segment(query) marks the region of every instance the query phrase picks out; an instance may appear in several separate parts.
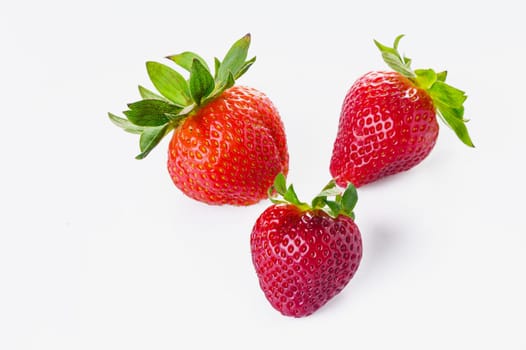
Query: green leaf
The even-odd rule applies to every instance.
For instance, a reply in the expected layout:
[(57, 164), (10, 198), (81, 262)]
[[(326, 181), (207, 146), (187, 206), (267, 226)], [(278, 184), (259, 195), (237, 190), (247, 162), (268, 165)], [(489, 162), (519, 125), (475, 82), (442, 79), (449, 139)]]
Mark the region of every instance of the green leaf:
[(190, 78), (189, 83), (192, 96), (197, 105), (200, 105), (202, 100), (208, 96), (214, 90), (215, 84), (214, 80), (209, 71), (198, 59), (194, 58), (191, 70)]
[(358, 198), (357, 190), (356, 190), (355, 186), (351, 183), (349, 183), (341, 198), (342, 207), (344, 211), (345, 212), (351, 214), (357, 202)]
[(317, 196), (318, 197), (324, 197), (335, 196), (339, 195), (341, 191), (337, 187), (333, 187), (321, 191)]
[(396, 37), (392, 48), (382, 44), (375, 40), (374, 42), (382, 54), (383, 59), (392, 69), (409, 78), (419, 87), (427, 91), (432, 99), (438, 114), (444, 122), (447, 125), (453, 130), (463, 143), (471, 147), (474, 147), (465, 125), (463, 105), (467, 98), (465, 92), (450, 85), (445, 83), (447, 76), (447, 71), (443, 71), (438, 73), (431, 69), (418, 69), (414, 71), (410, 68), (411, 60), (407, 57), (401, 56), (398, 50), (399, 43), (403, 35)]
[(117, 126), (123, 129), (124, 131), (135, 134), (141, 134), (145, 129), (146, 128), (136, 125), (135, 125), (128, 120), (123, 118), (121, 118), (111, 113), (108, 113), (109, 119)]
[(153, 84), (162, 95), (174, 103), (180, 106), (185, 106), (192, 103), (187, 83), (184, 77), (174, 70), (167, 66), (159, 63), (150, 61), (146, 63), (148, 74)]
[(236, 80), (240, 78), (253, 64), (256, 60), (256, 57), (253, 57), (253, 58), (245, 62), (238, 72), (235, 77)]
[(217, 78), (221, 64), (220, 60), (216, 57), (214, 57), (214, 79), (217, 80)]
[(221, 83), (227, 79), (230, 71), (234, 77), (236, 76), (244, 65), (247, 56), (251, 38), (250, 34), (246, 34), (246, 35), (234, 43), (225, 56), (222, 62), (219, 67), (217, 78)]
[(128, 117), (129, 121), (136, 125), (140, 126), (151, 127), (163, 125), (169, 122), (169, 119), (163, 114), (144, 114), (138, 111), (131, 110), (122, 112)]
[(169, 129), (168, 130), (169, 125), (168, 124), (161, 126), (148, 128), (143, 131), (140, 137), (140, 147), (141, 153), (135, 157), (138, 159), (142, 159), (146, 157), (151, 151), (154, 147), (158, 145), (158, 144), (165, 135)]
[(165, 98), (159, 95), (140, 85), (138, 86), (140, 95), (143, 99), (155, 99), (164, 101), (168, 101)]
[(435, 103), (443, 104), (454, 107), (461, 107), (467, 98), (464, 91), (453, 87), (441, 81), (436, 81), (428, 90), (428, 92), (432, 98)]
[(322, 192), (328, 189), (331, 189), (336, 187), (336, 183), (334, 179), (331, 179), (324, 187), (322, 190)]
[(442, 79), (445, 79), (447, 72), (441, 72), (439, 80), (437, 74), (437, 81), (427, 90), (433, 101), (433, 102), (437, 109), (438, 114), (445, 123), (447, 125), (452, 129), (460, 140), (469, 147), (474, 147), (473, 143), (466, 127), (464, 117), (464, 109), (463, 105), (467, 98), (465, 92), (450, 85), (445, 83)]
[(405, 76), (409, 78), (415, 78), (415, 74), (410, 66), (411, 60), (405, 57), (403, 59), (398, 50), (398, 45), (403, 35), (399, 35), (395, 39), (393, 47), (389, 47), (378, 42), (379, 41), (374, 40), (375, 45), (378, 47), (386, 64), (394, 70)]
[(404, 61), (406, 66), (410, 67), (412, 60), (409, 58), (405, 56), (403, 57), (403, 61)]
[(283, 173), (279, 173), (275, 178), (273, 186), (277, 193), (283, 195), (284, 195), (287, 190), (286, 183), (286, 179)]
[(397, 72), (408, 78), (413, 78), (416, 76), (415, 75), (410, 68), (405, 66), (403, 62), (401, 62), (399, 57), (388, 52), (384, 53), (382, 53), (383, 58), (387, 65)]
[[(268, 189), (269, 198), (274, 204), (278, 204), (283, 203), (287, 204), (292, 204), (296, 206), (302, 210), (306, 210), (311, 209), (308, 204), (299, 201), (294, 189), (293, 185), (291, 185), (287, 188), (285, 175), (283, 173), (279, 173), (275, 178), (272, 186)], [(275, 198), (273, 192), (274, 190), (284, 198), (282, 200)]]
[[(338, 188), (334, 180), (330, 181), (317, 196), (313, 198), (310, 205), (300, 201), (296, 193), (292, 184), (287, 187), (285, 175), (279, 173), (275, 178), (273, 186), (269, 187), (269, 198), (274, 204), (286, 203), (294, 205), (303, 211), (312, 210), (321, 210), (333, 217), (340, 215), (345, 215), (354, 219), (354, 214), (352, 211), (358, 199), (356, 188), (350, 183), (344, 193)], [(283, 200), (277, 198), (273, 195), (274, 190), (283, 197)], [(328, 197), (334, 197), (333, 201), (326, 198)]]
[(210, 100), (218, 96), (224, 91), (235, 85), (235, 80), (232, 73), (230, 71), (229, 73), (226, 81), (222, 82), (217, 82), (221, 85), (216, 85), (216, 89), (213, 92), (203, 103), (207, 103)]
[(131, 110), (123, 112), (133, 124), (144, 126), (158, 126), (166, 124), (170, 121), (169, 115), (176, 115), (180, 112), (181, 108), (173, 105), (161, 100), (151, 99), (146, 99), (127, 105)]
[(397, 51), (398, 50), (398, 46), (401, 39), (406, 35), (403, 34), (401, 34), (397, 36), (394, 41), (393, 45), (393, 49)]
[(229, 73), (226, 80), (221, 87), (220, 90), (223, 91), (230, 88), (231, 87), (235, 85), (235, 79), (232, 73), (233, 72), (229, 72)]
[(426, 90), (430, 88), (437, 80), (437, 75), (434, 70), (430, 69), (418, 69), (413, 72), (416, 74), (415, 83), (421, 88)]
[(197, 54), (193, 52), (191, 52), (187, 51), (182, 53), (165, 57), (171, 60), (181, 67), (189, 72), (193, 71), (192, 70), (193, 59), (197, 59), (209, 72), (210, 70), (206, 62), (202, 57)]
[(274, 204), (289, 204), (286, 201), (280, 200), (273, 197), (271, 192), (270, 190), (272, 189), (269, 189), (269, 194), (268, 196), (270, 201)]
[(456, 108), (446, 105), (440, 103), (436, 103), (439, 115), (441, 116), (443, 120), (455, 133), (460, 140), (466, 145), (470, 147), (475, 147), (468, 132), (467, 128), (463, 119), (464, 109), (463, 107)]
[(447, 71), (443, 71), (438, 73), (437, 74), (437, 81), (445, 82), (445, 81), (447, 77)]
[(223, 91), (230, 88), (231, 87), (235, 85), (235, 79), (232, 72), (229, 72), (227, 79), (222, 89)]
[(334, 217), (336, 217), (342, 212), (341, 207), (341, 205), (335, 201), (327, 200), (325, 202), (329, 208), (330, 210), (329, 214)]
[(128, 107), (132, 110), (139, 111), (145, 113), (163, 113), (176, 114), (181, 111), (181, 107), (174, 105), (162, 100), (154, 99), (145, 99), (132, 103), (128, 104)]
[(322, 206), (325, 206), (326, 197), (317, 195), (314, 199), (313, 199), (311, 204), (312, 208), (316, 209), (320, 209), (324, 207)]
[(321, 192), (314, 197), (310, 205), (314, 208), (320, 209), (324, 207), (326, 203), (325, 202), (327, 198), (327, 196), (332, 196), (337, 195), (339, 194), (339, 190), (337, 189), (335, 181), (331, 179), (327, 185), (323, 188)]
[(294, 189), (292, 183), (287, 189), (287, 191), (283, 194), (283, 198), (287, 201), (291, 203), (297, 205), (299, 205), (304, 204), (300, 202)]

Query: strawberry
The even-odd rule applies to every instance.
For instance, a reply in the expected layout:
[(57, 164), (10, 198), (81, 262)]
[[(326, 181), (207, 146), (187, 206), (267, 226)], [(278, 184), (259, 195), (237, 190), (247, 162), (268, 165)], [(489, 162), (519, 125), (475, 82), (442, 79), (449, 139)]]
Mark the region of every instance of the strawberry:
[[(274, 203), (261, 214), (254, 225), (250, 239), (253, 264), (259, 279), (260, 286), (271, 305), (284, 315), (296, 317), (308, 316), (324, 305), (347, 285), (357, 270), (362, 256), (362, 244), (360, 232), (354, 221), (353, 209), (357, 200), (356, 188), (351, 183), (343, 193), (337, 189), (334, 181), (329, 182), (319, 195), (315, 197), (310, 205), (299, 201), (292, 185), (287, 188), (284, 175), (279, 173), (271, 190), (283, 196), (283, 201), (271, 196)], [(335, 196), (335, 200), (328, 200), (327, 196)]]
[(158, 62), (147, 62), (146, 66), (150, 78), (160, 95), (139, 85), (139, 91), (143, 99), (128, 105), (129, 110), (123, 112), (126, 119), (109, 113), (110, 120), (127, 132), (140, 134), (140, 154), (135, 158), (142, 159), (167, 135), (172, 132), (168, 153), (168, 171), (176, 187), (189, 197), (208, 204), (251, 205), (267, 197), (267, 191), (277, 174), (288, 171), (288, 153), (284, 127), (279, 114), (269, 98), (262, 93), (250, 87), (234, 86), (235, 80), (242, 76), (255, 61), (255, 57), (246, 61), (251, 36), (247, 34), (231, 46), (222, 62), (215, 57), (215, 72), (213, 77), (205, 61), (192, 51), (166, 57), (190, 73), (188, 80), (171, 68)]
[(445, 83), (447, 72), (436, 73), (433, 69), (421, 69), (413, 70), (410, 66), (411, 60), (398, 52), (398, 44), (403, 35), (399, 35), (395, 40), (392, 48), (374, 41), (381, 52), (384, 60), (395, 71), (376, 71), (365, 74), (356, 81), (346, 95), (340, 116), (338, 132), (334, 144), (330, 167), (330, 173), (340, 186), (351, 181), (358, 187), (386, 176), (410, 169), (424, 160), (434, 147), (439, 131), (436, 114), (452, 129), (464, 144), (474, 147), (465, 125), (463, 104), (467, 97), (464, 92)]

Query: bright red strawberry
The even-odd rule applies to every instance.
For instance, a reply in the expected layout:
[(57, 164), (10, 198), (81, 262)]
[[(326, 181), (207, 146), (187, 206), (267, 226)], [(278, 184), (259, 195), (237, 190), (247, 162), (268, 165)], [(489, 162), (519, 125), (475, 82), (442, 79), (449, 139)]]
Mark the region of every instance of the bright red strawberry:
[(446, 72), (437, 73), (431, 69), (418, 69), (413, 71), (410, 66), (411, 60), (406, 57), (402, 57), (398, 51), (398, 44), (403, 35), (396, 38), (392, 49), (375, 41), (386, 63), (396, 71), (388, 72), (370, 72), (358, 79), (351, 88), (345, 97), (340, 118), (338, 132), (334, 145), (330, 168), (331, 175), (340, 186), (350, 181), (358, 187), (386, 176), (410, 169), (425, 159), (434, 147), (438, 134), (437, 114), (455, 132), (462, 142), (471, 147), (473, 145), (465, 125), (463, 104), (467, 97), (464, 92), (445, 83)]
[(243, 205), (254, 203), (265, 197), (275, 175), (281, 171), (288, 171), (288, 159), (285, 136), (278, 112), (267, 97), (255, 89), (244, 87), (234, 87), (225, 91), (222, 95), (199, 110), (193, 117), (186, 119), (174, 133), (169, 146), (168, 169), (175, 185), (192, 198), (208, 203), (221, 204), (225, 203)]
[(281, 172), (288, 173), (288, 153), (284, 128), (279, 113), (268, 97), (253, 88), (234, 86), (235, 80), (242, 76), (254, 62), (256, 57), (246, 61), (251, 36), (248, 34), (233, 44), (221, 63), (216, 57), (214, 77), (203, 58), (194, 53), (188, 52), (166, 57), (189, 72), (188, 80), (171, 68), (156, 62), (147, 62), (147, 68), (150, 79), (160, 94), (159, 95), (139, 85), (139, 90), (143, 100), (128, 105), (129, 110), (125, 111), (126, 119), (109, 114), (111, 120), (126, 131), (140, 135), (140, 154), (135, 158), (142, 159), (168, 134), (173, 130), (168, 155), (168, 170), (175, 185), (189, 197), (210, 204), (250, 205), (266, 198), (267, 192), (277, 174)]
[[(310, 315), (324, 305), (347, 285), (357, 270), (362, 256), (362, 244), (360, 232), (354, 221), (353, 209), (357, 199), (356, 189), (351, 183), (342, 195), (332, 180), (313, 201), (311, 205), (299, 201), (292, 186), (286, 187), (285, 177), (281, 174), (277, 177), (273, 188), (284, 197), (284, 201), (272, 199), (275, 204), (266, 209), (256, 221), (251, 234), (251, 246), (252, 258), (261, 289), (272, 306), (286, 316), (301, 317)], [(328, 200), (327, 196), (336, 196), (335, 200)]]

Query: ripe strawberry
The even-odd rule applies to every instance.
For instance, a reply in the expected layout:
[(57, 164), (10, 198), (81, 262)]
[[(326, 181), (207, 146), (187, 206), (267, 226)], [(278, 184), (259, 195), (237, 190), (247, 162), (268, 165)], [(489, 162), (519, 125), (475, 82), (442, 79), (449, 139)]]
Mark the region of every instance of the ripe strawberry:
[(118, 126), (129, 132), (140, 134), (140, 154), (135, 158), (142, 159), (167, 135), (173, 130), (168, 153), (168, 171), (175, 185), (189, 197), (210, 204), (250, 205), (264, 199), (276, 175), (281, 172), (288, 173), (288, 152), (283, 124), (276, 108), (264, 94), (252, 88), (239, 86), (234, 86), (235, 80), (242, 76), (255, 61), (255, 57), (246, 61), (251, 36), (248, 34), (233, 44), (221, 63), (216, 57), (214, 77), (203, 59), (192, 51), (166, 57), (189, 72), (188, 80), (171, 68), (156, 62), (147, 62), (147, 69), (150, 78), (161, 96), (139, 85), (139, 90), (143, 100), (128, 105), (129, 109), (124, 112), (126, 119), (109, 114), (110, 119)]
[[(271, 305), (284, 315), (298, 317), (308, 316), (321, 307), (344, 288), (352, 278), (358, 268), (362, 255), (362, 244), (360, 232), (354, 221), (353, 209), (357, 200), (356, 188), (351, 183), (342, 195), (332, 180), (313, 201), (311, 205), (299, 201), (291, 184), (287, 189), (284, 175), (280, 174), (276, 178), (273, 189), (283, 196), (283, 201), (272, 198), (274, 204), (265, 210), (257, 220), (251, 234), (251, 244), (252, 260), (259, 280), (260, 286)], [(336, 196), (336, 200), (328, 200), (327, 196)]]
[(340, 118), (338, 132), (334, 145), (330, 168), (331, 175), (340, 186), (352, 181), (357, 187), (386, 176), (410, 169), (422, 161), (434, 147), (438, 134), (437, 114), (455, 132), (462, 142), (469, 146), (474, 147), (465, 125), (463, 104), (467, 97), (464, 92), (445, 83), (447, 72), (436, 73), (433, 69), (418, 69), (413, 71), (410, 66), (411, 60), (406, 57), (402, 57), (398, 51), (398, 43), (403, 36), (399, 35), (391, 48), (374, 41), (381, 52), (384, 60), (395, 72), (380, 71), (367, 73), (356, 81), (345, 97)]

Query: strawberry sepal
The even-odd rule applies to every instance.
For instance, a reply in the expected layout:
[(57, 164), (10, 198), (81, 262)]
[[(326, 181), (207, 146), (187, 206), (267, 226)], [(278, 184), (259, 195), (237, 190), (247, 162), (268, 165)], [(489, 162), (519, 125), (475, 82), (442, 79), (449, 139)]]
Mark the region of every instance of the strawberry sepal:
[(403, 37), (405, 35), (400, 35), (396, 37), (394, 42), (393, 47), (389, 47), (378, 42), (379, 41), (374, 40), (375, 45), (377, 46), (381, 53), (384, 60), (389, 67), (406, 77), (410, 78), (414, 78), (415, 74), (410, 66), (411, 62), (411, 59), (401, 55), (398, 50), (398, 46), (399, 42)]
[[(354, 220), (355, 216), (353, 210), (356, 204), (358, 198), (357, 191), (354, 185), (350, 182), (344, 191), (337, 187), (336, 183), (333, 179), (325, 186), (319, 194), (314, 197), (310, 205), (299, 200), (292, 184), (286, 186), (286, 177), (281, 173), (276, 176), (273, 186), (269, 190), (269, 199), (275, 204), (291, 204), (303, 211), (321, 210), (325, 212), (330, 216), (335, 218), (342, 214), (349, 217)], [(282, 199), (279, 199), (277, 195), (281, 195)], [(330, 200), (329, 197), (335, 197)]]
[(465, 92), (446, 83), (447, 71), (437, 73), (432, 69), (419, 69), (413, 70), (411, 67), (411, 59), (401, 55), (398, 49), (398, 45), (403, 35), (399, 35), (394, 42), (393, 47), (389, 47), (374, 40), (375, 44), (381, 52), (383, 58), (387, 65), (400, 74), (408, 78), (418, 87), (426, 91), (433, 101), (437, 114), (447, 126), (451, 128), (462, 142), (470, 147), (474, 147), (465, 124), (467, 121), (464, 117), (464, 109), (463, 105), (467, 98)]
[(197, 109), (205, 105), (221, 95), (226, 90), (235, 85), (235, 81), (244, 74), (255, 61), (256, 57), (246, 60), (251, 38), (249, 33), (233, 44), (225, 56), (222, 62), (215, 57), (214, 62), (215, 71), (213, 75), (204, 59), (197, 54), (189, 51), (165, 57), (189, 73), (188, 79), (175, 70), (163, 64), (151, 61), (146, 63), (147, 72), (149, 77), (159, 94), (139, 85), (139, 93), (143, 100), (128, 104), (129, 110), (122, 112), (127, 118), (122, 118), (110, 113), (108, 114), (111, 121), (125, 131), (140, 135), (140, 153), (135, 159), (142, 159), (172, 130), (178, 127), (184, 119)]
[(141, 134), (140, 137), (140, 147), (141, 153), (134, 158), (141, 159), (145, 158), (170, 130), (169, 124), (159, 126), (146, 128)]
[(176, 55), (166, 56), (166, 58), (172, 61), (182, 68), (189, 72), (189, 74), (192, 70), (193, 60), (197, 59), (209, 72), (210, 70), (206, 62), (202, 57), (197, 54), (192, 52), (187, 51)]
[(215, 87), (215, 83), (213, 78), (208, 68), (202, 64), (200, 60), (196, 58), (194, 58), (192, 63), (189, 82), (190, 90), (192, 97), (198, 107), (201, 104), (202, 100), (211, 94)]
[(467, 97), (463, 91), (441, 81), (437, 80), (427, 91), (431, 97), (439, 115), (446, 125), (450, 127), (464, 144), (470, 147), (474, 147), (465, 124), (468, 120), (464, 119), (464, 107), (463, 105)]

